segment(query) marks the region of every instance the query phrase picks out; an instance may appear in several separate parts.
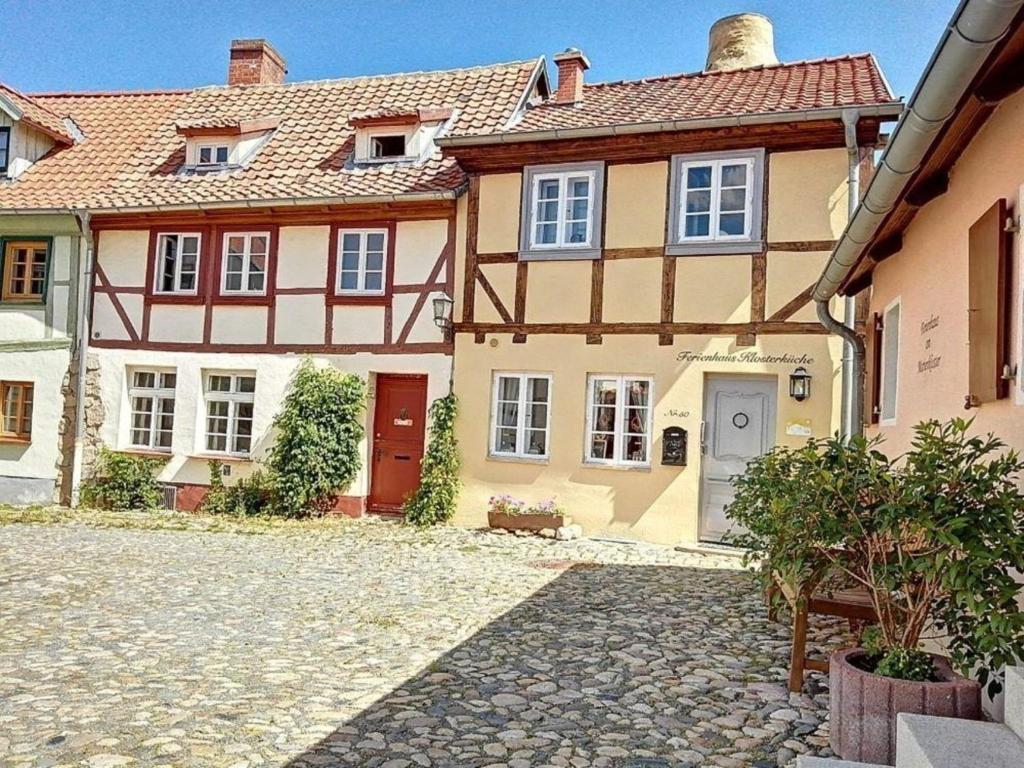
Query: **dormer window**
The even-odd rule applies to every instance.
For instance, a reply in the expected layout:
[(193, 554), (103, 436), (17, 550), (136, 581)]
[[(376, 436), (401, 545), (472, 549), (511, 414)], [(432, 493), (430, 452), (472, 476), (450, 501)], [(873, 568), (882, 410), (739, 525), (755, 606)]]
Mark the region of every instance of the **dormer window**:
[(0, 174), (6, 173), (8, 164), (9, 149), (10, 143), (10, 127), (0, 127)]
[(355, 163), (377, 164), (421, 161), (433, 155), (436, 150), (434, 139), (453, 116), (453, 110), (449, 108), (413, 108), (383, 107), (378, 109), (354, 113), (349, 117), (349, 123), (355, 130), (355, 150), (353, 159)]
[(403, 134), (382, 134), (378, 135), (371, 135), (370, 142), (371, 157), (374, 159), (395, 158), (402, 158), (406, 156), (406, 136)]
[(227, 144), (210, 144), (206, 145), (198, 145), (197, 160), (196, 165), (201, 166), (225, 165), (229, 162), (230, 149)]

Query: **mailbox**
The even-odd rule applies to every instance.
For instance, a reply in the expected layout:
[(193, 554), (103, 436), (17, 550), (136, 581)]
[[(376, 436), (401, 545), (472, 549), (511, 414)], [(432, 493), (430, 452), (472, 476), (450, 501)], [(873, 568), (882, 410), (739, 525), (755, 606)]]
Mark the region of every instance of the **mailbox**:
[(662, 465), (679, 466), (686, 466), (687, 442), (687, 430), (677, 426), (673, 426), (663, 429), (662, 446), (662, 457), (661, 461)]

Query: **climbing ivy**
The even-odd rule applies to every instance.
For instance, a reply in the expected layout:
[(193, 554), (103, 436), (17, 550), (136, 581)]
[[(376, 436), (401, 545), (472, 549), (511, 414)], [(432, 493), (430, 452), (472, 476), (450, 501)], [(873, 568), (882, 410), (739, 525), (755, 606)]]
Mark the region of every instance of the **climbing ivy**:
[(282, 408), (274, 422), (278, 433), (268, 463), (275, 480), (277, 512), (286, 516), (297, 517), (326, 511), (337, 495), (345, 491), (355, 479), (361, 467), (360, 444), (364, 436), (363, 416), (366, 402), (366, 383), (357, 376), (343, 373), (333, 368), (317, 368), (307, 359), (299, 366)]
[(454, 427), (457, 410), (457, 399), (453, 393), (432, 402), (430, 410), (431, 425), (429, 442), (421, 467), (421, 481), (418, 490), (404, 505), (405, 518), (408, 523), (420, 526), (428, 526), (446, 522), (453, 516), (459, 488), (459, 471), (460, 461)]

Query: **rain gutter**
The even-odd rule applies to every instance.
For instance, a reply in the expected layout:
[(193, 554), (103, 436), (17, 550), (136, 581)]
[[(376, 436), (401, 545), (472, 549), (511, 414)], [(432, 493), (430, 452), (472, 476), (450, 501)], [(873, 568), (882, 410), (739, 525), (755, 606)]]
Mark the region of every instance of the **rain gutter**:
[(812, 298), (820, 305), (836, 294), (859, 261), (881, 225), (900, 200), (903, 193), (933, 146), (982, 67), (1024, 4), (1024, 0), (962, 0), (945, 32), (892, 135), (862, 201), (850, 219), (812, 292)]
[[(500, 133), (496, 134), (452, 136), (437, 139), (437, 145), (444, 147), (459, 147), (599, 137), (734, 127), (745, 127), (757, 125), (841, 119), (845, 108), (824, 108), (805, 110), (746, 114), (729, 116), (629, 123), (603, 126)], [(901, 101), (894, 101), (857, 107), (863, 117), (896, 118), (904, 108)]]

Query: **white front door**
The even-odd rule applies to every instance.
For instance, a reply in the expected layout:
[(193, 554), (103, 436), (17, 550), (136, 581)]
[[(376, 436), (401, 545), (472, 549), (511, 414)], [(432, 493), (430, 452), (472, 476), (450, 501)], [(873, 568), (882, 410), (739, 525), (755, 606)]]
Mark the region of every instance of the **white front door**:
[(700, 534), (701, 540), (720, 541), (733, 525), (725, 514), (725, 508), (735, 497), (731, 479), (745, 470), (748, 461), (770, 450), (775, 443), (777, 380), (753, 377), (714, 377), (706, 378), (702, 440), (702, 472)]

